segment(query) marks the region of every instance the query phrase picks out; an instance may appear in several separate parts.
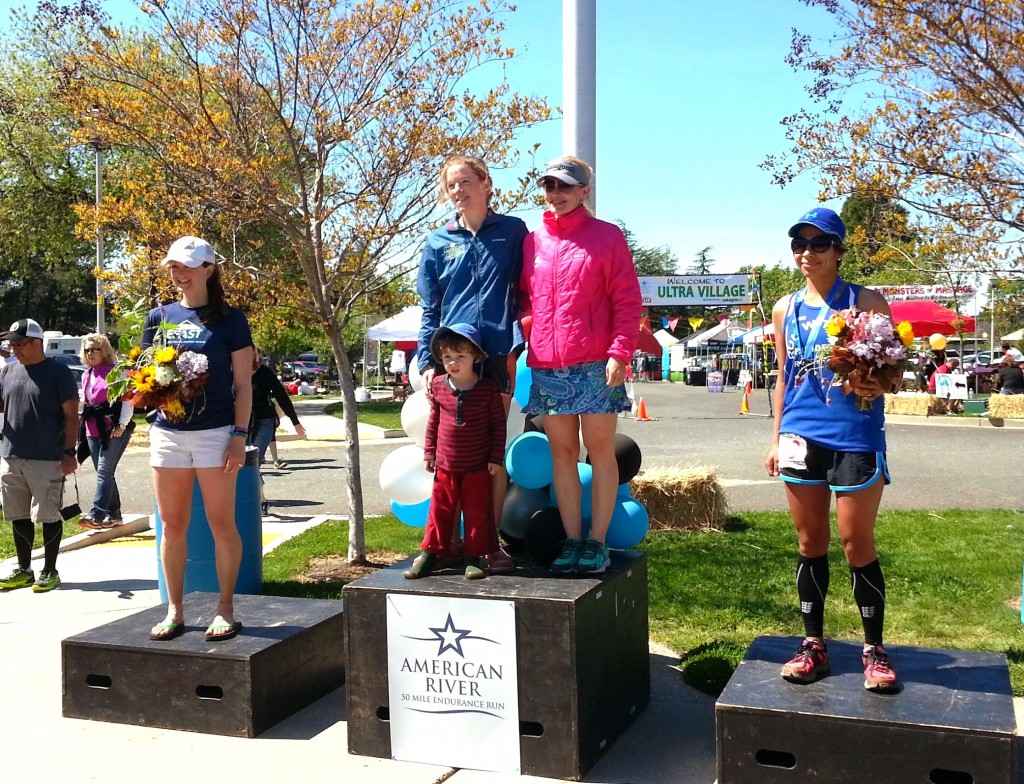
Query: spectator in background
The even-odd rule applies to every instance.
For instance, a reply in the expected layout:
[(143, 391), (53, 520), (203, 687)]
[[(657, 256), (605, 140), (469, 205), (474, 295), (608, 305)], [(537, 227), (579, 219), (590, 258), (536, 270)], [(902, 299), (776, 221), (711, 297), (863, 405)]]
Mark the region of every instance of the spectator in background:
[(1024, 353), (1015, 347), (1011, 346), (1008, 342), (1001, 342), (1001, 350), (1004, 356), (1009, 356), (1014, 363), (1024, 363)]
[[(18, 361), (0, 367), (0, 409), (4, 414), (0, 469), (0, 484), (4, 517), (11, 522), (18, 566), (0, 580), (0, 588), (9, 590), (30, 586), (34, 592), (47, 592), (59, 587), (61, 580), (55, 567), (63, 530), (61, 510), (65, 476), (77, 470), (76, 448), (79, 417), (79, 400), (76, 380), (68, 367), (45, 355), (43, 329), (33, 319), (20, 319), (1, 338), (9, 340)], [(31, 555), (35, 539), (35, 524), (41, 525), (45, 562), (37, 580), (31, 568)]]
[[(297, 414), (285, 388), (274, 372), (261, 362), (261, 355), (259, 349), (253, 346), (253, 362), (252, 385), (253, 395), (252, 412), (247, 443), (256, 446), (258, 453), (258, 462), (260, 466), (264, 464), (268, 447), (276, 442), (275, 432), (280, 422), (277, 410), (274, 404), (275, 400), (292, 423), (299, 437), (305, 437), (305, 430), (299, 421)], [(261, 506), (264, 514), (269, 513), (269, 502), (266, 497), (264, 489), (265, 485), (261, 474), (260, 480)], [(276, 460), (275, 464), (281, 467), (281, 461)]]
[(305, 379), (302, 379), (299, 383), (297, 389), (297, 394), (304, 396), (312, 396), (317, 394), (317, 391), (314, 385)]
[(121, 499), (115, 476), (116, 469), (134, 429), (132, 418), (134, 408), (130, 402), (119, 401), (112, 404), (107, 399), (107, 378), (116, 361), (114, 350), (106, 336), (93, 332), (82, 338), (80, 357), (87, 368), (82, 378), (82, 398), (84, 403), (81, 427), (97, 476), (93, 501), (89, 513), (79, 518), (79, 526), (90, 529), (103, 529), (122, 523)]
[(1024, 394), (1024, 371), (1008, 352), (1003, 358), (998, 369), (999, 389), (1001, 395), (1015, 395)]
[(2, 357), (4, 363), (8, 363), (17, 362), (17, 358), (12, 355), (11, 349), (9, 341), (4, 341), (0, 342), (0, 357)]
[(389, 369), (394, 376), (394, 380), (396, 384), (402, 384), (404, 380), (404, 376), (407, 371), (407, 365), (405, 352), (396, 349), (391, 356), (390, 360)]
[(944, 361), (936, 367), (935, 371), (930, 375), (928, 383), (928, 390), (932, 395), (936, 390), (937, 375), (941, 374), (951, 374), (957, 371), (959, 367), (959, 360), (955, 357)]

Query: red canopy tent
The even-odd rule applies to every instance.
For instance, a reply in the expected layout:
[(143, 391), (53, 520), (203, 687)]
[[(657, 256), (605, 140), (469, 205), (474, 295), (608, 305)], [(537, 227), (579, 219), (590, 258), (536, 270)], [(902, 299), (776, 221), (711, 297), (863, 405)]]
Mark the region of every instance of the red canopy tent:
[(918, 301), (899, 301), (890, 303), (893, 319), (897, 324), (903, 321), (911, 322), (915, 337), (925, 337), (932, 334), (952, 335), (957, 333), (956, 325), (959, 323), (962, 332), (973, 333), (976, 327), (975, 318), (968, 316), (958, 317), (954, 311), (933, 301), (922, 300)]
[(645, 324), (641, 326), (635, 349), (645, 354), (655, 355), (661, 358), (663, 351), (663, 347), (654, 336), (652, 330)]

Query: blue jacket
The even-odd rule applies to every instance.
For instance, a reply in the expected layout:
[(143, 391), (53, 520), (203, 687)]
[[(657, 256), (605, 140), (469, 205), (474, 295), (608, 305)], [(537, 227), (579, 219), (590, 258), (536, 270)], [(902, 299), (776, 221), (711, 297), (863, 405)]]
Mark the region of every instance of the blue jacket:
[(478, 328), (483, 349), (489, 356), (509, 354), (519, 337), (516, 319), (518, 311), (518, 289), (523, 257), (523, 243), (528, 233), (525, 223), (521, 219), (489, 212), (476, 237), (453, 221), (428, 235), (419, 268), (417, 288), (422, 301), (423, 315), (418, 343), (417, 362), (421, 372), (431, 365), (430, 346), (434, 332), (441, 324), (468, 323)]

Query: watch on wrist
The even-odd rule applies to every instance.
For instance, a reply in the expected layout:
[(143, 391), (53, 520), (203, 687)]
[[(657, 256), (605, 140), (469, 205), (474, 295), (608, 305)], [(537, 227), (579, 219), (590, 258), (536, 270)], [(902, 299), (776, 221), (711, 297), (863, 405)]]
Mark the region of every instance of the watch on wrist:
[(65, 448), (62, 453), (66, 456), (72, 456), (72, 457), (76, 456), (77, 452), (75, 448)]

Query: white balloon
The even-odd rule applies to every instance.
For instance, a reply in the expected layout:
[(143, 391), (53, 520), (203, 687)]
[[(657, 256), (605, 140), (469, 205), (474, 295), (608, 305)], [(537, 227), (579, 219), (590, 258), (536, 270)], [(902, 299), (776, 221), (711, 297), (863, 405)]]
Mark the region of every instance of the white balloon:
[(415, 445), (405, 445), (389, 453), (381, 463), (379, 478), (381, 489), (390, 499), (402, 504), (417, 504), (431, 497), (434, 475), (425, 469), (422, 447)]
[(400, 416), (403, 429), (408, 436), (413, 439), (416, 444), (422, 447), (425, 442), (425, 437), (431, 408), (431, 404), (426, 395), (426, 391), (421, 389), (409, 396), (403, 405)]
[(421, 376), (417, 359), (414, 357), (408, 372), (409, 383), (414, 391), (422, 390), (424, 387), (423, 377)]
[(507, 426), (506, 451), (513, 440), (524, 431), (526, 417), (523, 413), (522, 406), (518, 400), (511, 398)]

